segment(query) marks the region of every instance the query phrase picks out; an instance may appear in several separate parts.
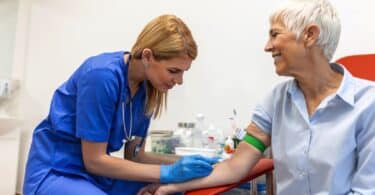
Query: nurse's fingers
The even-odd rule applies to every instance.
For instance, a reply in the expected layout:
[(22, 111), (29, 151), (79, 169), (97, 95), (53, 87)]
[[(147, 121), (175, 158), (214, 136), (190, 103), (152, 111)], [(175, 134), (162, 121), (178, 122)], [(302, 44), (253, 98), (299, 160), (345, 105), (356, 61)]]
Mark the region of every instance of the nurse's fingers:
[(146, 186), (142, 188), (141, 188), (137, 194), (138, 195), (150, 195), (154, 194), (157, 189), (159, 188), (160, 184), (151, 184)]
[(146, 190), (142, 190), (138, 192), (137, 195), (152, 195), (151, 192), (150, 192)]

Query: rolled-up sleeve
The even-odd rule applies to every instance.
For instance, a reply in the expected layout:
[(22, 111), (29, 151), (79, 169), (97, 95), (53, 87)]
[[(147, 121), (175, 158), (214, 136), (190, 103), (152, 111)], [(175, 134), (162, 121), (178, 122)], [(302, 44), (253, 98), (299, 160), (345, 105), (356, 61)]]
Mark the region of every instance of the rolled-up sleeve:
[(275, 98), (276, 93), (274, 89), (273, 91), (265, 96), (261, 102), (257, 105), (256, 106), (253, 112), (252, 118), (252, 122), (253, 122), (262, 130), (267, 134), (271, 134), (272, 124), (272, 115), (274, 112), (275, 107), (274, 109), (273, 103)]

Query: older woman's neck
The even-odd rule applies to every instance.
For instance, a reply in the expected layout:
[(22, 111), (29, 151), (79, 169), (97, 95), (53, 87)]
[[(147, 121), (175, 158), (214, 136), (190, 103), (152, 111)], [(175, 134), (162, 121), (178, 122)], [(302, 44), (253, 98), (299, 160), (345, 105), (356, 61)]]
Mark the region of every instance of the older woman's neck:
[(328, 61), (324, 57), (320, 56), (318, 57), (313, 57), (309, 59), (309, 62), (305, 62), (304, 68), (302, 74), (296, 77), (299, 86), (304, 93), (305, 96), (312, 97), (322, 96), (325, 97), (335, 92), (339, 88), (343, 75), (333, 70)]
[(333, 70), (327, 61), (316, 61), (317, 63), (312, 63), (308, 65), (311, 68), (307, 68), (305, 73), (297, 79), (297, 83), (301, 90), (304, 95), (306, 102), (308, 111), (310, 115), (314, 113), (316, 108), (318, 107), (322, 100), (323, 100), (328, 96), (336, 92), (340, 86), (343, 76), (343, 75)]

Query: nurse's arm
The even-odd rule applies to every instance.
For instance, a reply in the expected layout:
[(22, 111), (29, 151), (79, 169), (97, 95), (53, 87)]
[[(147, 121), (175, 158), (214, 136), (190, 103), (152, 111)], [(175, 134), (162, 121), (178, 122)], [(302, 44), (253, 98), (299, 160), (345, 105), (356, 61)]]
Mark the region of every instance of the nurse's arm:
[[(169, 154), (158, 154), (150, 152), (145, 152), (145, 145), (146, 141), (144, 141), (138, 154), (131, 159), (137, 162), (151, 164), (172, 164), (180, 158), (180, 156)], [(140, 139), (142, 139), (137, 137), (135, 141), (139, 143), (141, 142)]]
[[(214, 169), (212, 173), (208, 176), (200, 179), (193, 180), (188, 182), (177, 184), (170, 184), (163, 186), (159, 188), (161, 194), (166, 193), (171, 193), (209, 187), (227, 184), (237, 182), (246, 177), (251, 169), (259, 160), (262, 156), (261, 152), (251, 145), (245, 142), (241, 142), (232, 157), (229, 159), (217, 164)], [(252, 122), (246, 129), (248, 133), (249, 133), (263, 142), (266, 146), (270, 146), (270, 136), (261, 130)]]
[(106, 154), (107, 143), (92, 142), (84, 140), (81, 140), (82, 146), (82, 154), (85, 167), (87, 171), (93, 174), (98, 175), (104, 176), (112, 178), (121, 179), (140, 181), (153, 182), (159, 182), (160, 174), (160, 165), (143, 164), (124, 159), (119, 158), (111, 156)]

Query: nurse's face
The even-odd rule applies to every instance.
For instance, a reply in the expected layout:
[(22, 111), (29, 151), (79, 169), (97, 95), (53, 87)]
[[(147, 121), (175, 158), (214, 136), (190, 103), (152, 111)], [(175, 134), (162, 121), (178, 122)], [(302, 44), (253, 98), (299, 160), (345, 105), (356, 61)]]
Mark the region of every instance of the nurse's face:
[(303, 41), (297, 39), (295, 34), (287, 29), (282, 22), (276, 22), (272, 23), (269, 31), (269, 39), (265, 47), (265, 51), (271, 53), (273, 58), (276, 69), (276, 73), (279, 75), (289, 76), (293, 76), (301, 68), (301, 64), (303, 60), (306, 56)]
[(145, 71), (147, 78), (155, 88), (162, 92), (165, 92), (174, 87), (176, 84), (181, 85), (183, 82), (183, 76), (184, 72), (190, 68), (192, 61), (193, 60), (186, 55), (166, 60), (157, 60), (153, 57), (150, 57), (147, 65)]

